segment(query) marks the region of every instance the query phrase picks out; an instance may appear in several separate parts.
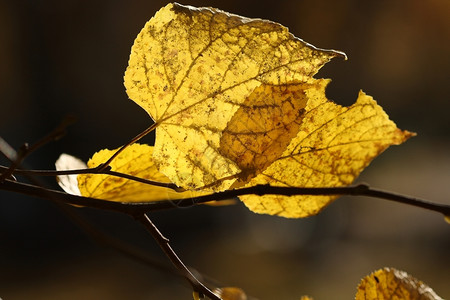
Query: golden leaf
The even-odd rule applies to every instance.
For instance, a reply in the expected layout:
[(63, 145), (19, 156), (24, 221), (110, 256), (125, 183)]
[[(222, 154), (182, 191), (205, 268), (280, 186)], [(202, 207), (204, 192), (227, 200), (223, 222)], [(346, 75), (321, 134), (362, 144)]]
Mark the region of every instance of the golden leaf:
[[(124, 80), (129, 97), (149, 113), (157, 124), (155, 146), (153, 157), (160, 171), (169, 177), (172, 182), (186, 189), (209, 187), (215, 191), (229, 188), (243, 173), (242, 167), (261, 169), (267, 164), (260, 160), (253, 165), (244, 161), (242, 165), (234, 161), (237, 151), (223, 152), (221, 148), (222, 134), (236, 113), (240, 114), (248, 98), (257, 98), (258, 88), (265, 90), (266, 86), (307, 83), (312, 83), (314, 74), (333, 57), (346, 55), (332, 50), (320, 50), (295, 37), (282, 25), (269, 21), (242, 17), (211, 8), (196, 8), (174, 4), (169, 4), (158, 12), (143, 28), (134, 42)], [(278, 141), (282, 144), (287, 141)]]
[[(331, 58), (346, 55), (338, 51), (318, 49), (293, 36), (282, 25), (266, 20), (244, 18), (211, 8), (196, 8), (173, 4), (169, 4), (158, 12), (143, 28), (134, 42), (124, 80), (129, 97), (149, 113), (156, 123), (156, 139), (154, 148), (140, 145), (129, 147), (110, 164), (117, 171), (161, 182), (172, 182), (186, 189), (207, 192), (263, 184), (298, 187), (336, 187), (350, 184), (370, 162), (375, 157), (391, 145), (401, 143), (414, 134), (399, 130), (372, 98), (361, 91), (355, 104), (349, 107), (342, 107), (325, 98), (325, 88), (330, 81), (311, 77)], [(121, 178), (108, 178), (103, 175), (79, 175), (79, 182), (83, 195), (123, 201), (154, 201), (161, 192), (167, 193), (167, 189), (148, 186)], [(240, 198), (252, 211), (294, 218), (316, 214), (333, 200), (334, 196), (309, 196), (247, 195)], [(94, 166), (106, 161), (113, 151), (99, 153), (90, 163)], [(169, 190), (176, 198), (185, 197)]]
[[(147, 184), (124, 178), (103, 174), (79, 174), (77, 178), (80, 192), (82, 196), (121, 202), (143, 202), (194, 197), (202, 193), (196, 192), (188, 191), (180, 193), (168, 188)], [(154, 147), (142, 144), (133, 144), (120, 153), (110, 164), (111, 170), (122, 173), (149, 180), (165, 183), (170, 183), (170, 181), (166, 176), (159, 172), (151, 159), (151, 155)], [(103, 163), (111, 157), (118, 149), (112, 150), (104, 149), (92, 155), (94, 156), (87, 163), (88, 168), (93, 168)]]
[(239, 177), (244, 183), (265, 169), (282, 154), (293, 137), (297, 135), (307, 101), (304, 91), (306, 87), (305, 83), (292, 85), (262, 85), (254, 90), (230, 120), (223, 132), (220, 142), (221, 153), (236, 163), (241, 170)]
[(224, 288), (216, 289), (215, 288), (214, 293), (218, 295), (222, 300), (247, 300), (248, 298), (246, 294), (241, 288), (235, 287), (222, 287)]
[(355, 300), (384, 300), (391, 299), (414, 300), (443, 300), (429, 287), (422, 282), (406, 273), (392, 268), (385, 268), (376, 271), (369, 275), (363, 278), (357, 289)]
[[(357, 102), (349, 107), (343, 107), (327, 100), (325, 96), (325, 88), (330, 80), (318, 80), (305, 91), (308, 100), (297, 135), (293, 138), (280, 157), (276, 160), (260, 174), (251, 180), (247, 185), (268, 184), (275, 186), (308, 187), (332, 187), (349, 185), (370, 162), (390, 145), (400, 144), (414, 134), (397, 128), (380, 106), (369, 96), (360, 91)], [(254, 212), (293, 218), (310, 216), (318, 213), (337, 196), (316, 196), (246, 195), (239, 198)]]

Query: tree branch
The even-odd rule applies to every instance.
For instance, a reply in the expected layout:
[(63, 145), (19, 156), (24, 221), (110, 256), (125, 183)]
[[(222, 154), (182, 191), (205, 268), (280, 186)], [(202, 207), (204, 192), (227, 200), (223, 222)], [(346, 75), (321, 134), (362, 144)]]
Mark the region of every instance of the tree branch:
[[(172, 183), (167, 183), (150, 180), (119, 172), (113, 171), (108, 167), (106, 167), (103, 169), (98, 169), (98, 167), (93, 168), (80, 169), (68, 170), (32, 170), (20, 169), (16, 168), (13, 173), (18, 175), (45, 176), (52, 176), (52, 177), (61, 175), (82, 174), (98, 174), (109, 175), (123, 178), (146, 184), (168, 188), (178, 192), (186, 191), (185, 190)], [(8, 170), (9, 168), (0, 165), (0, 170)]]
[(0, 182), (12, 176), (14, 172), (21, 164), (26, 157), (44, 145), (50, 142), (58, 139), (62, 137), (66, 132), (66, 128), (76, 120), (73, 116), (66, 116), (56, 128), (55, 128), (48, 134), (30, 146), (25, 142), (17, 153), (4, 139), (0, 139), (0, 151), (7, 159), (11, 161), (11, 166), (4, 171), (0, 174)]
[[(154, 199), (148, 199), (150, 202), (136, 203), (115, 202), (73, 195), (42, 187), (32, 180), (35, 184), (28, 184), (12, 180), (14, 174), (22, 174), (32, 179), (35, 175), (50, 176), (86, 173), (103, 174), (120, 177), (148, 184), (166, 187), (179, 191), (178, 187), (172, 184), (160, 183), (113, 171), (108, 167), (109, 163), (127, 146), (152, 130), (153, 125), (116, 152), (106, 163), (97, 168), (65, 171), (47, 171), (18, 169), (22, 161), (31, 153), (42, 145), (60, 136), (65, 126), (61, 125), (50, 134), (36, 143), (31, 147), (25, 146), (18, 154), (10, 149), (6, 143), (0, 144), (0, 151), (12, 162), (10, 167), (0, 166), (0, 190), (4, 190), (38, 197), (54, 201), (58, 204), (69, 204), (119, 212), (133, 216), (144, 225), (172, 263), (183, 276), (189, 281), (195, 292), (208, 296), (211, 300), (220, 300), (220, 297), (215, 294), (194, 276), (171, 247), (168, 240), (162, 234), (145, 213), (153, 211), (172, 209), (178, 207), (187, 207), (212, 201), (219, 201), (251, 194), (262, 196), (267, 194), (288, 196), (297, 195), (357, 195), (373, 197), (397, 202), (427, 209), (443, 214), (447, 219), (450, 214), (450, 206), (430, 202), (420, 199), (371, 188), (364, 184), (344, 187), (318, 188), (276, 187), (268, 185), (258, 185), (253, 187), (224, 191), (202, 196), (176, 200)], [(100, 240), (113, 245), (117, 244), (115, 240), (106, 239), (96, 236)], [(116, 247), (121, 251), (128, 253), (128, 248)], [(95, 233), (95, 231), (87, 230), (88, 232)]]
[(174, 266), (180, 271), (189, 282), (195, 291), (199, 293), (208, 297), (213, 300), (221, 300), (221, 298), (215, 294), (208, 288), (198, 280), (186, 266), (178, 256), (172, 248), (169, 243), (169, 239), (163, 236), (163, 235), (146, 214), (141, 214), (134, 217), (143, 224), (166, 255), (171, 261)]
[(104, 163), (96, 167), (99, 172), (103, 171), (125, 148), (138, 141), (156, 128), (159, 124), (160, 123), (154, 123), (125, 144), (119, 149)]
[(269, 194), (290, 196), (297, 195), (338, 195), (365, 196), (388, 200), (418, 207), (434, 211), (442, 214), (445, 216), (450, 216), (450, 205), (429, 202), (425, 200), (371, 188), (367, 185), (363, 184), (353, 186), (326, 188), (308, 188), (286, 187), (276, 187), (268, 185), (259, 185), (252, 187), (225, 191), (197, 197), (187, 198), (177, 200), (149, 199), (149, 202), (131, 203), (110, 201), (73, 195), (58, 191), (44, 188), (11, 180), (5, 180), (0, 185), (0, 190), (4, 190), (24, 194), (41, 198), (48, 199), (51, 194), (55, 200), (70, 204), (125, 213), (132, 215), (154, 211), (164, 210), (176, 208), (187, 207), (212, 201), (218, 201), (230, 199), (240, 196), (252, 194), (259, 195), (264, 195)]

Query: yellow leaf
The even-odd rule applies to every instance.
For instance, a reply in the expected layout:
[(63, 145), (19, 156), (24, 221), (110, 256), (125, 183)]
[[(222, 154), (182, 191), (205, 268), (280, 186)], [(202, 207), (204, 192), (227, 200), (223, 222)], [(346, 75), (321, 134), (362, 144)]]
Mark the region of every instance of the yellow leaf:
[(247, 300), (248, 298), (246, 294), (241, 288), (235, 287), (225, 287), (218, 289), (214, 290), (214, 293), (218, 295), (222, 300)]
[[(168, 188), (156, 186), (123, 178), (104, 174), (78, 174), (78, 185), (82, 196), (121, 202), (143, 202), (194, 197), (202, 193), (189, 191), (180, 193)], [(154, 147), (142, 144), (134, 144), (129, 146), (114, 159), (110, 164), (111, 170), (122, 173), (145, 179), (165, 183), (170, 183), (169, 179), (158, 171), (151, 159), (151, 155)], [(103, 149), (93, 155), (86, 165), (90, 168), (95, 167), (107, 161), (118, 149), (113, 150)]]
[[(273, 186), (310, 187), (332, 187), (349, 185), (370, 162), (375, 157), (391, 145), (398, 145), (415, 134), (399, 130), (379, 105), (369, 96), (360, 91), (357, 102), (349, 107), (343, 107), (327, 100), (325, 96), (325, 88), (330, 80), (318, 80), (305, 91), (308, 100), (297, 135), (293, 138), (280, 157), (276, 160), (261, 173), (250, 181), (246, 186), (253, 186), (259, 184), (269, 184)], [(246, 195), (239, 198), (254, 212), (293, 218), (310, 216), (318, 213), (336, 197), (332, 196), (314, 196)]]
[[(153, 156), (157, 169), (177, 185), (187, 189), (220, 191), (226, 189), (263, 184), (298, 187), (336, 187), (350, 184), (369, 163), (375, 157), (391, 145), (401, 143), (414, 134), (399, 130), (372, 98), (361, 92), (355, 104), (349, 107), (338, 106), (325, 98), (325, 88), (330, 80), (312, 78), (314, 74), (333, 57), (346, 55), (338, 51), (318, 49), (293, 36), (281, 25), (270, 21), (240, 17), (211, 8), (196, 8), (173, 4), (169, 4), (158, 12), (143, 28), (134, 42), (124, 80), (129, 97), (149, 113), (156, 123), (156, 138)], [(333, 200), (334, 196), (285, 196), (271, 195), (261, 196), (247, 195), (240, 198), (252, 211), (294, 218), (316, 214)]]
[(291, 85), (262, 85), (254, 90), (230, 120), (223, 132), (220, 142), (221, 153), (236, 163), (242, 172), (238, 175), (242, 182), (246, 182), (265, 169), (282, 154), (293, 137), (297, 135), (307, 101), (304, 92), (308, 85), (303, 84), (293, 84)]
[(385, 268), (376, 271), (369, 275), (363, 278), (357, 289), (355, 300), (385, 300), (392, 299), (415, 300), (443, 300), (429, 287), (422, 282), (406, 273), (392, 268)]
[[(196, 8), (174, 4), (169, 4), (158, 12), (144, 27), (134, 42), (124, 79), (128, 96), (150, 114), (157, 124), (155, 146), (153, 157), (160, 171), (176, 184), (187, 189), (210, 187), (214, 191), (227, 189), (244, 174), (242, 168), (264, 169), (267, 163), (260, 157), (253, 163), (246, 158), (240, 162), (233, 161), (238, 151), (221, 149), (221, 142), (227, 144), (222, 138), (222, 134), (235, 114), (248, 113), (244, 106), (249, 97), (258, 99), (257, 94), (272, 86), (290, 84), (308, 84), (315, 80), (311, 77), (331, 58), (346, 55), (338, 51), (318, 49), (293, 36), (285, 27), (270, 21), (242, 17), (211, 8)], [(283, 145), (289, 142), (278, 133), (274, 133), (279, 146), (271, 145), (261, 147), (281, 153)], [(290, 125), (293, 120), (286, 120)], [(301, 108), (302, 104), (293, 108)], [(278, 93), (274, 87), (273, 93)]]

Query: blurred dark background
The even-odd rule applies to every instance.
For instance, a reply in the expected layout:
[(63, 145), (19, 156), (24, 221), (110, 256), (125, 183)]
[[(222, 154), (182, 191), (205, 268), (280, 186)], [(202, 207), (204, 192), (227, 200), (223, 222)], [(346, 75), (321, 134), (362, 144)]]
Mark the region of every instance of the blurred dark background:
[[(151, 216), (188, 265), (228, 286), (238, 286), (257, 299), (297, 299), (307, 293), (317, 299), (353, 299), (360, 278), (381, 267), (390, 266), (405, 270), (430, 285), (441, 297), (450, 298), (450, 227), (439, 214), (378, 199), (342, 197), (316, 217), (293, 220), (252, 214), (242, 205), (215, 208), (200, 207), (155, 213)], [(418, 135), (400, 147), (393, 147), (377, 158), (358, 180), (382, 188), (450, 205), (450, 104), (448, 95), (450, 60), (450, 2), (446, 0), (364, 1), (357, 0), (289, 1), (192, 1), (188, 5), (211, 6), (244, 16), (266, 18), (288, 26), (291, 32), (318, 47), (342, 50), (348, 55), (349, 61), (336, 59), (324, 67), (316, 77), (333, 78), (326, 95), (331, 99), (345, 105), (353, 104), (360, 89), (375, 97), (401, 129), (416, 131)], [(50, 169), (61, 152), (65, 152), (86, 160), (98, 149), (118, 147), (149, 125), (150, 121), (144, 111), (127, 98), (123, 85), (123, 75), (133, 40), (148, 19), (167, 2), (160, 1), (52, 0), (0, 1), (0, 135), (15, 148), (38, 140), (58, 124), (65, 115), (72, 114), (79, 118), (62, 140), (47, 145), (25, 160), (27, 168)], [(189, 287), (183, 279), (130, 259), (94, 242), (49, 201), (0, 191), (0, 298), (7, 300), (32, 299), (191, 299)], [(170, 265), (149, 235), (133, 219), (117, 214), (87, 209), (77, 210), (104, 231), (140, 247), (163, 264)], [(57, 188), (53, 178), (44, 178), (48, 186)]]

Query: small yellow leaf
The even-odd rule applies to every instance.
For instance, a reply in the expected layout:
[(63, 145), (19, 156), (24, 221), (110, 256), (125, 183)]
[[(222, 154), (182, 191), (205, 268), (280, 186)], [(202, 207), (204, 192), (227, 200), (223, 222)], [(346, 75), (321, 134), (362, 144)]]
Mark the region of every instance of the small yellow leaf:
[[(325, 88), (330, 80), (317, 80), (305, 92), (308, 100), (297, 135), (293, 138), (281, 156), (260, 174), (251, 180), (247, 185), (268, 184), (275, 186), (308, 187), (332, 187), (349, 185), (370, 162), (390, 145), (398, 145), (415, 134), (397, 128), (380, 106), (369, 96), (361, 91), (355, 104), (349, 107), (343, 107), (327, 100), (325, 96)], [(337, 196), (314, 196), (246, 195), (239, 198), (254, 212), (293, 218), (305, 217), (317, 214)]]
[(214, 290), (214, 293), (218, 295), (222, 300), (248, 300), (247, 296), (244, 291), (240, 288), (236, 287), (225, 287), (218, 289)]
[[(233, 160), (239, 150), (223, 153), (221, 148), (222, 134), (235, 114), (249, 114), (243, 106), (246, 100), (259, 92), (254, 90), (264, 85), (282, 85), (296, 83), (312, 83), (314, 74), (327, 62), (335, 56), (346, 57), (343, 53), (331, 50), (321, 50), (293, 36), (285, 26), (266, 20), (251, 19), (231, 14), (212, 8), (196, 8), (173, 3), (163, 8), (145, 25), (134, 42), (124, 80), (128, 96), (145, 110), (157, 123), (155, 147), (153, 156), (159, 170), (170, 178), (172, 182), (186, 189), (191, 189), (208, 187), (215, 191), (227, 189), (243, 175), (241, 167), (261, 169), (266, 165), (259, 157), (255, 163), (249, 163), (247, 157), (239, 164)], [(285, 142), (278, 133), (274, 133), (281, 144)], [(269, 149), (275, 145), (262, 147)]]
[(405, 272), (397, 270), (393, 268), (385, 268), (376, 271), (369, 275), (363, 278), (357, 289), (355, 300), (386, 300), (391, 299), (414, 300), (443, 300), (429, 287), (422, 282), (415, 278)]
[[(145, 202), (161, 200), (178, 199), (193, 197), (202, 193), (189, 191), (180, 193), (168, 188), (156, 186), (123, 178), (104, 174), (78, 174), (78, 184), (81, 195), (88, 197), (121, 202)], [(111, 170), (122, 173), (145, 179), (165, 183), (170, 183), (169, 179), (158, 171), (151, 159), (153, 148), (154, 147), (142, 144), (134, 144), (129, 146), (114, 159), (110, 164)], [(89, 168), (93, 168), (107, 161), (118, 149), (112, 150), (104, 149), (94, 154), (87, 164)]]

